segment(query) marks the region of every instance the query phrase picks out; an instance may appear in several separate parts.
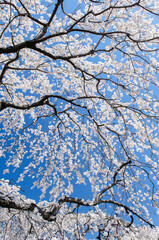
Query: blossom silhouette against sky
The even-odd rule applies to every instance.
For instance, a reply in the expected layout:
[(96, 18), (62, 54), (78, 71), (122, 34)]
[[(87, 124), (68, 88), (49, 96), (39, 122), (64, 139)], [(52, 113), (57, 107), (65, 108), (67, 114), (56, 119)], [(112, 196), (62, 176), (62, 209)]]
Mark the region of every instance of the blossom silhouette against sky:
[[(2, 213), (7, 222), (9, 204), (14, 200), (14, 208), (18, 209), (17, 222), (27, 222), (27, 230), (20, 226), (22, 237), (26, 230), (29, 237), (35, 237), (40, 228), (41, 224), (45, 225), (47, 221), (53, 221), (52, 228), (49, 234), (44, 226), (44, 233), (39, 233), (42, 239), (53, 237), (58, 233), (58, 237), (64, 236), (81, 237), (87, 236), (93, 232), (100, 240), (100, 235), (105, 236), (112, 234), (113, 240), (119, 236), (130, 236), (138, 238), (142, 231), (138, 233), (134, 224), (143, 224), (151, 227), (157, 223), (159, 189), (158, 191), (159, 177), (158, 161), (159, 157), (158, 124), (159, 119), (158, 112), (159, 108), (158, 89), (158, 41), (159, 37), (158, 12), (158, 1), (135, 0), (101, 1), (86, 0), (72, 1), (66, 0), (48, 1), (20, 1), (15, 0), (11, 2), (1, 1), (0, 50), (1, 57), (0, 96), (1, 137), (0, 142), (1, 170), (1, 178), (9, 179), (12, 185), (9, 186), (5, 180), (1, 180), (2, 201), (6, 208)], [(37, 225), (31, 220), (38, 217), (40, 219)], [(18, 194), (20, 189), (26, 193), (21, 192), (26, 198)], [(145, 226), (145, 234), (149, 230)], [(21, 186), (18, 189), (14, 184)], [(32, 234), (29, 228), (33, 230)]]

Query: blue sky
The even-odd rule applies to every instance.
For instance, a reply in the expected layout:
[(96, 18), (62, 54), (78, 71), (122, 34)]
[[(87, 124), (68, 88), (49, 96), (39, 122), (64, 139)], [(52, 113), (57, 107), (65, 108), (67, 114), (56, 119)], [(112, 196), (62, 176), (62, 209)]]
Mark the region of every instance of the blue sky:
[[(1, 178), (9, 179), (12, 184), (15, 184), (17, 180), (18, 179), (22, 169), (27, 165), (27, 155), (26, 153), (25, 158), (20, 168), (18, 168), (14, 171), (13, 167), (10, 167), (10, 173), (6, 173), (3, 177), (3, 171), (5, 168), (5, 161), (9, 158), (10, 154), (9, 152), (4, 159), (4, 157), (1, 157), (1, 169), (0, 174)], [(37, 203), (39, 200), (40, 193), (41, 193), (39, 189), (36, 188), (32, 189), (31, 190), (32, 182), (33, 180), (31, 178), (27, 177), (25, 177), (24, 182), (22, 182), (18, 183), (22, 189), (24, 192), (25, 190), (25, 195), (29, 198), (35, 199)], [(92, 198), (92, 194), (90, 192), (90, 185), (88, 181), (86, 185), (84, 185), (82, 184), (81, 186), (74, 184), (74, 193), (70, 196), (74, 197), (78, 197), (81, 198), (90, 199)], [(72, 9), (78, 7), (74, 4), (77, 3), (71, 0), (67, 0), (67, 5), (65, 5), (67, 11), (71, 13)], [(26, 126), (31, 123), (29, 117), (26, 117), (25, 121), (27, 122), (25, 124)], [(44, 122), (42, 119), (44, 125), (43, 126), (43, 130), (46, 128), (48, 123), (46, 119), (44, 124)], [(45, 199), (48, 200), (49, 198), (49, 193), (47, 192)], [(157, 219), (155, 216), (155, 214), (153, 214), (155, 221), (157, 221)], [(116, 56), (119, 58), (120, 60), (120, 56)], [(157, 92), (155, 88), (156, 94)], [(24, 194), (23, 191), (22, 194)], [(3, 128), (2, 131), (3, 133)]]

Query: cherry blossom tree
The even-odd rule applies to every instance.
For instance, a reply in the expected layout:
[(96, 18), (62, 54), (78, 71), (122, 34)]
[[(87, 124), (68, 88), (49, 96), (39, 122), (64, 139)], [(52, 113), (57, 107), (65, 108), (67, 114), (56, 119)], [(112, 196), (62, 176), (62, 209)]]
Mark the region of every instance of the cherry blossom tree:
[[(158, 129), (159, 119), (158, 76), (159, 28), (158, 19), (159, 0), (73, 0), (0, 0), (0, 60), (1, 64), (0, 83), (0, 118), (1, 122), (0, 155), (6, 162), (6, 168), (4, 174), (14, 169), (20, 169), (18, 184), (30, 177), (33, 187), (41, 190), (41, 200), (38, 204), (33, 199), (28, 199), (20, 192), (20, 188), (3, 179), (0, 180), (0, 233), (1, 239), (127, 239), (158, 239), (159, 235), (157, 229), (149, 230), (157, 224), (153, 220), (154, 213), (159, 215), (159, 193), (158, 189), (159, 181), (159, 147)], [(83, 185), (87, 185), (88, 197), (75, 195), (75, 187), (80, 193)], [(45, 198), (49, 191), (50, 199)]]

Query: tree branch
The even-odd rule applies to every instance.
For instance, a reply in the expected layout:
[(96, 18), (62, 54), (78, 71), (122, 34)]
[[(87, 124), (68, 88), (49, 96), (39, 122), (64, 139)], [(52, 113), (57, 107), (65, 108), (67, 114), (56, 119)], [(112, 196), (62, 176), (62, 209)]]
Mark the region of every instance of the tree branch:
[[(65, 197), (59, 200), (59, 204), (64, 203), (62, 202), (74, 203), (78, 205), (85, 206), (95, 206), (101, 204), (111, 204), (115, 205), (119, 207), (123, 207), (124, 208), (126, 213), (132, 212), (131, 213), (136, 216), (144, 222), (148, 224), (151, 228), (155, 227), (154, 225), (147, 220), (145, 219), (133, 210), (125, 205), (121, 203), (111, 200), (100, 200), (92, 202), (85, 201), (81, 199), (76, 198), (68, 197), (65, 196)], [(132, 219), (131, 217), (131, 221), (132, 223)], [(129, 227), (129, 226), (130, 225), (126, 226)]]
[(12, 198), (0, 196), (0, 207), (6, 208), (9, 209), (13, 209), (17, 210), (30, 212), (34, 212), (35, 207), (41, 215), (44, 220), (50, 221), (54, 221), (56, 220), (56, 216), (58, 212), (59, 208), (59, 205), (58, 207), (54, 205), (51, 206), (51, 211), (49, 208), (48, 212), (46, 207), (45, 210), (44, 210), (35, 204), (36, 203), (25, 204), (25, 201), (22, 205), (22, 203), (17, 203), (14, 201), (10, 199)]

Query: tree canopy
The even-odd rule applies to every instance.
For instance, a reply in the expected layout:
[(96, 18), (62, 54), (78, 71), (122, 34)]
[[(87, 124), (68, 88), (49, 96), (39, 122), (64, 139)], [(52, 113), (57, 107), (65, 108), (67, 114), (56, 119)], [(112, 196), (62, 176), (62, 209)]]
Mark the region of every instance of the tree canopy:
[[(154, 221), (159, 213), (159, 136), (158, 132), (159, 120), (159, 84), (158, 80), (159, 62), (159, 0), (152, 0), (55, 0), (0, 0), (0, 67), (1, 71), (0, 76), (0, 156), (6, 166), (4, 172), (8, 174), (12, 171), (19, 171), (18, 185), (23, 181), (30, 181), (34, 187), (41, 189), (41, 199), (39, 203), (27, 198), (17, 185), (11, 185), (8, 180), (0, 179), (0, 233), (1, 239), (100, 239), (148, 239), (148, 232), (150, 239), (158, 239), (159, 235), (156, 229), (149, 231), (156, 225)], [(87, 196), (81, 192), (84, 184), (87, 188)]]

